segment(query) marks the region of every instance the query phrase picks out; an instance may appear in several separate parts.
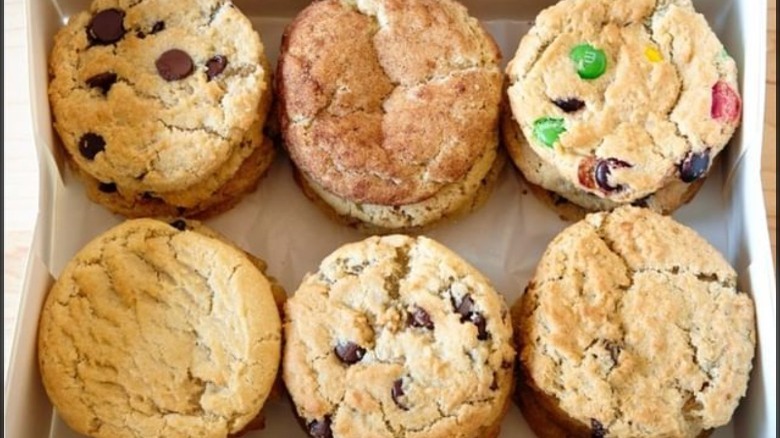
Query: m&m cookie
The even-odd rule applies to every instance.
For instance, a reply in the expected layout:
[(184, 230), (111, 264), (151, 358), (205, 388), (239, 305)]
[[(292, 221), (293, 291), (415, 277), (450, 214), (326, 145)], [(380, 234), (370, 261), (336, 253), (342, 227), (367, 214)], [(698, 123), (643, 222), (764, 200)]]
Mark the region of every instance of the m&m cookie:
[[(739, 125), (741, 108), (736, 65), (706, 21), (687, 0), (675, 0), (659, 3), (648, 0), (564, 0), (540, 13), (507, 69), (512, 119), (528, 142), (534, 157), (556, 173), (556, 181), (565, 180), (569, 198), (572, 187), (586, 195), (605, 200), (612, 206), (639, 202), (672, 185), (700, 183)], [(527, 168), (528, 154), (512, 154), (520, 170)], [(542, 188), (555, 192), (562, 184)]]

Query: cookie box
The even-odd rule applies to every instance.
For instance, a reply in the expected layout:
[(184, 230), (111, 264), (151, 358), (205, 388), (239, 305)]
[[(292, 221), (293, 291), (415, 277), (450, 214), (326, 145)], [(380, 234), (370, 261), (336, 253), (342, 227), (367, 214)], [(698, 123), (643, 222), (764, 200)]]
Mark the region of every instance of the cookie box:
[[(730, 424), (715, 431), (714, 437), (776, 437), (776, 350), (775, 281), (760, 180), (766, 53), (766, 0), (696, 0), (696, 4), (739, 65), (744, 108), (742, 125), (696, 198), (674, 215), (680, 221), (696, 229), (726, 256), (740, 274), (740, 288), (752, 295), (757, 308), (758, 346), (747, 396), (743, 399)], [(41, 307), (49, 287), (71, 257), (90, 239), (122, 220), (87, 200), (82, 186), (63, 164), (52, 127), (47, 96), (47, 59), (55, 32), (74, 12), (88, 8), (88, 0), (28, 0), (27, 5), (31, 98), (34, 135), (40, 166), (40, 208), (29, 261), (5, 398), (5, 433), (11, 437), (77, 437), (58, 417), (43, 390), (36, 363), (36, 330)], [(278, 159), (258, 190), (229, 212), (207, 222), (268, 263), (269, 269), (289, 292), (294, 291), (305, 273), (316, 269), (320, 260), (341, 244), (362, 239), (357, 232), (330, 221), (303, 196), (293, 180), (288, 160)], [(480, 210), (456, 222), (444, 224), (427, 233), (459, 253), (489, 277), (511, 304), (522, 292), (548, 242), (567, 225), (528, 192), (512, 167), (506, 166), (494, 194)], [(520, 39), (528, 29), (535, 15), (552, 0), (467, 0), (471, 13), (482, 19), (502, 49), (505, 61), (512, 57)], [(275, 61), (285, 24), (307, 4), (305, 0), (236, 1), (237, 5), (250, 17), (261, 33), (270, 57)], [(305, 437), (286, 399), (266, 404), (267, 429), (247, 436)], [(503, 424), (501, 437), (532, 436), (518, 408), (512, 407)]]

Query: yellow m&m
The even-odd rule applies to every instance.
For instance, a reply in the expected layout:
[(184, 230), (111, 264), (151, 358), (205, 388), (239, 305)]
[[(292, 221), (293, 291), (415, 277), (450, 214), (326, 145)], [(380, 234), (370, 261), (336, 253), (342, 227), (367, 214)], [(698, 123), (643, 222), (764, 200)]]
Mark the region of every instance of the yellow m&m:
[(653, 47), (647, 47), (644, 53), (646, 57), (649, 61), (654, 63), (663, 61), (664, 60), (663, 56), (658, 50)]

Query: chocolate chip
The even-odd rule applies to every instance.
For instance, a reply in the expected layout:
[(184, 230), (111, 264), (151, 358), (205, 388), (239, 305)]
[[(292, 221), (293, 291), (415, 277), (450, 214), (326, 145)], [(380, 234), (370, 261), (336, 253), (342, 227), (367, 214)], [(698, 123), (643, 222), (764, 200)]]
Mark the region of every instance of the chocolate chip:
[(105, 145), (105, 141), (102, 136), (92, 133), (86, 133), (81, 138), (79, 142), (79, 151), (83, 157), (89, 160), (93, 160), (98, 153), (104, 151)]
[(576, 98), (567, 98), (565, 99), (557, 99), (553, 100), (553, 103), (566, 113), (577, 112), (585, 106), (585, 102)]
[(679, 166), (680, 177), (683, 182), (690, 183), (698, 179), (704, 175), (709, 168), (710, 162), (710, 150), (709, 148), (701, 152), (689, 152)]
[(453, 304), (457, 313), (461, 315), (461, 322), (469, 321), (474, 307), (474, 302), (470, 295), (465, 295), (461, 300), (460, 304), (455, 304), (453, 297)]
[(607, 431), (602, 424), (598, 420), (591, 418), (591, 434), (592, 438), (602, 438), (606, 436)]
[(117, 191), (117, 187), (115, 183), (110, 182), (108, 183), (100, 182), (98, 186), (99, 191), (109, 194), (114, 193)]
[(227, 65), (227, 58), (221, 55), (217, 55), (209, 59), (206, 63), (207, 70), (206, 72), (208, 80), (209, 81), (223, 72)]
[(578, 169), (578, 178), (581, 185), (586, 188), (593, 189), (596, 187), (594, 179), (594, 173), (593, 169), (597, 161), (595, 157), (589, 156), (580, 161)]
[(88, 37), (93, 44), (104, 45), (112, 44), (120, 40), (124, 36), (125, 32), (123, 25), (124, 12), (118, 9), (108, 9), (100, 12), (93, 17), (87, 28)]
[(413, 312), (409, 316), (408, 322), (410, 326), (425, 328), (430, 330), (434, 330), (434, 324), (429, 314), (423, 309), (415, 305)]
[(314, 420), (308, 424), (308, 430), (310, 435), (315, 438), (332, 438), (333, 436), (331, 428), (331, 421), (330, 416), (326, 416), (321, 420)]
[[(152, 28), (149, 32), (148, 34), (151, 35), (151, 34), (155, 34), (165, 29), (165, 22), (163, 21), (157, 21), (159, 22), (155, 22)], [(141, 39), (145, 38), (147, 34), (140, 30), (136, 32), (136, 36)]]
[(156, 60), (155, 64), (159, 75), (167, 81), (171, 81), (180, 80), (190, 75), (193, 70), (193, 62), (190, 56), (182, 50), (178, 49), (172, 49), (165, 52)]
[(480, 340), (487, 340), (490, 336), (486, 329), (486, 320), (480, 312), (474, 310), (474, 302), (470, 295), (466, 295), (462, 298), (460, 303), (456, 304), (453, 296), (453, 305), (457, 313), (461, 315), (461, 322), (470, 322), (474, 324), (478, 330), (478, 334), (477, 338)]
[(349, 365), (355, 364), (361, 360), (365, 354), (366, 350), (358, 345), (352, 342), (347, 342), (343, 343), (339, 343), (335, 348), (334, 351), (341, 361)]
[(177, 219), (170, 223), (170, 225), (180, 231), (185, 231), (186, 229), (186, 223), (185, 221), (181, 219)]
[(632, 203), (631, 205), (636, 207), (647, 208), (649, 205), (649, 201), (651, 197), (651, 195), (647, 195), (649, 196), (644, 197), (633, 202)]
[(105, 73), (100, 73), (91, 77), (86, 80), (87, 85), (93, 88), (99, 88), (102, 90), (103, 94), (107, 94), (110, 89), (117, 79), (117, 74), (109, 72), (103, 72)]
[(477, 327), (478, 333), (478, 337), (477, 335), (478, 340), (486, 340), (489, 338), (489, 334), (486, 329), (486, 320), (482, 314), (478, 312), (473, 312), (470, 319), (473, 324)]
[(624, 189), (624, 185), (612, 185), (609, 180), (612, 169), (633, 167), (629, 163), (615, 158), (610, 158), (606, 159), (599, 159), (596, 164), (594, 172), (595, 176), (595, 180), (599, 187), (605, 192), (609, 192), (620, 191)]
[(496, 372), (494, 372), (493, 375), (493, 379), (491, 384), (489, 388), (492, 391), (496, 391), (498, 388), (498, 376)]
[(395, 380), (391, 389), (391, 396), (393, 400), (398, 407), (403, 410), (408, 410), (409, 408), (399, 399), (405, 395), (403, 388), (403, 383), (402, 379)]
[(142, 199), (145, 200), (150, 201), (158, 198), (151, 192), (146, 191), (142, 193)]
[(150, 34), (155, 34), (165, 29), (165, 22), (163, 21), (157, 21), (159, 22), (155, 22), (150, 32)]

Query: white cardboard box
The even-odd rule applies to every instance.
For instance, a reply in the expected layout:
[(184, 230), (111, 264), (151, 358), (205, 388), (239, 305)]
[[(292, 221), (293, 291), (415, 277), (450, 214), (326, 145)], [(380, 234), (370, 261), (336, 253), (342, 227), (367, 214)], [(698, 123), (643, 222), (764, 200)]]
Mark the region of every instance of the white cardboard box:
[[(774, 265), (771, 257), (760, 178), (764, 100), (766, 0), (696, 0), (696, 7), (708, 20), (739, 65), (744, 114), (742, 125), (697, 198), (674, 217), (697, 230), (727, 256), (740, 275), (740, 289), (750, 292), (756, 303), (758, 327), (758, 347), (748, 392), (729, 426), (716, 430), (715, 437), (776, 437), (776, 318)], [(31, 100), (35, 142), (40, 162), (40, 210), (30, 256), (5, 395), (5, 435), (11, 437), (77, 437), (56, 415), (41, 385), (36, 358), (36, 329), (41, 306), (51, 283), (74, 253), (92, 238), (122, 220), (86, 200), (81, 186), (56, 157), (56, 138), (52, 130), (47, 95), (47, 58), (54, 34), (70, 14), (88, 7), (88, 0), (28, 0), (27, 5)], [(320, 259), (343, 243), (363, 238), (357, 233), (329, 221), (301, 195), (292, 180), (287, 160), (278, 160), (258, 191), (230, 212), (208, 222), (244, 248), (269, 261), (270, 272), (292, 293), (305, 272), (315, 269)], [(480, 210), (461, 221), (436, 228), (429, 235), (454, 249), (485, 273), (511, 304), (521, 293), (548, 241), (567, 225), (525, 192), (513, 168), (507, 167), (491, 200)], [(505, 60), (511, 57), (534, 16), (553, 0), (466, 0), (471, 13), (482, 19), (501, 46)], [(275, 60), (283, 27), (308, 3), (302, 0), (247, 0), (236, 2), (260, 30), (270, 58)], [(249, 436), (305, 437), (285, 400), (267, 404), (267, 429)], [(503, 425), (502, 437), (532, 436), (517, 408), (513, 406)]]

